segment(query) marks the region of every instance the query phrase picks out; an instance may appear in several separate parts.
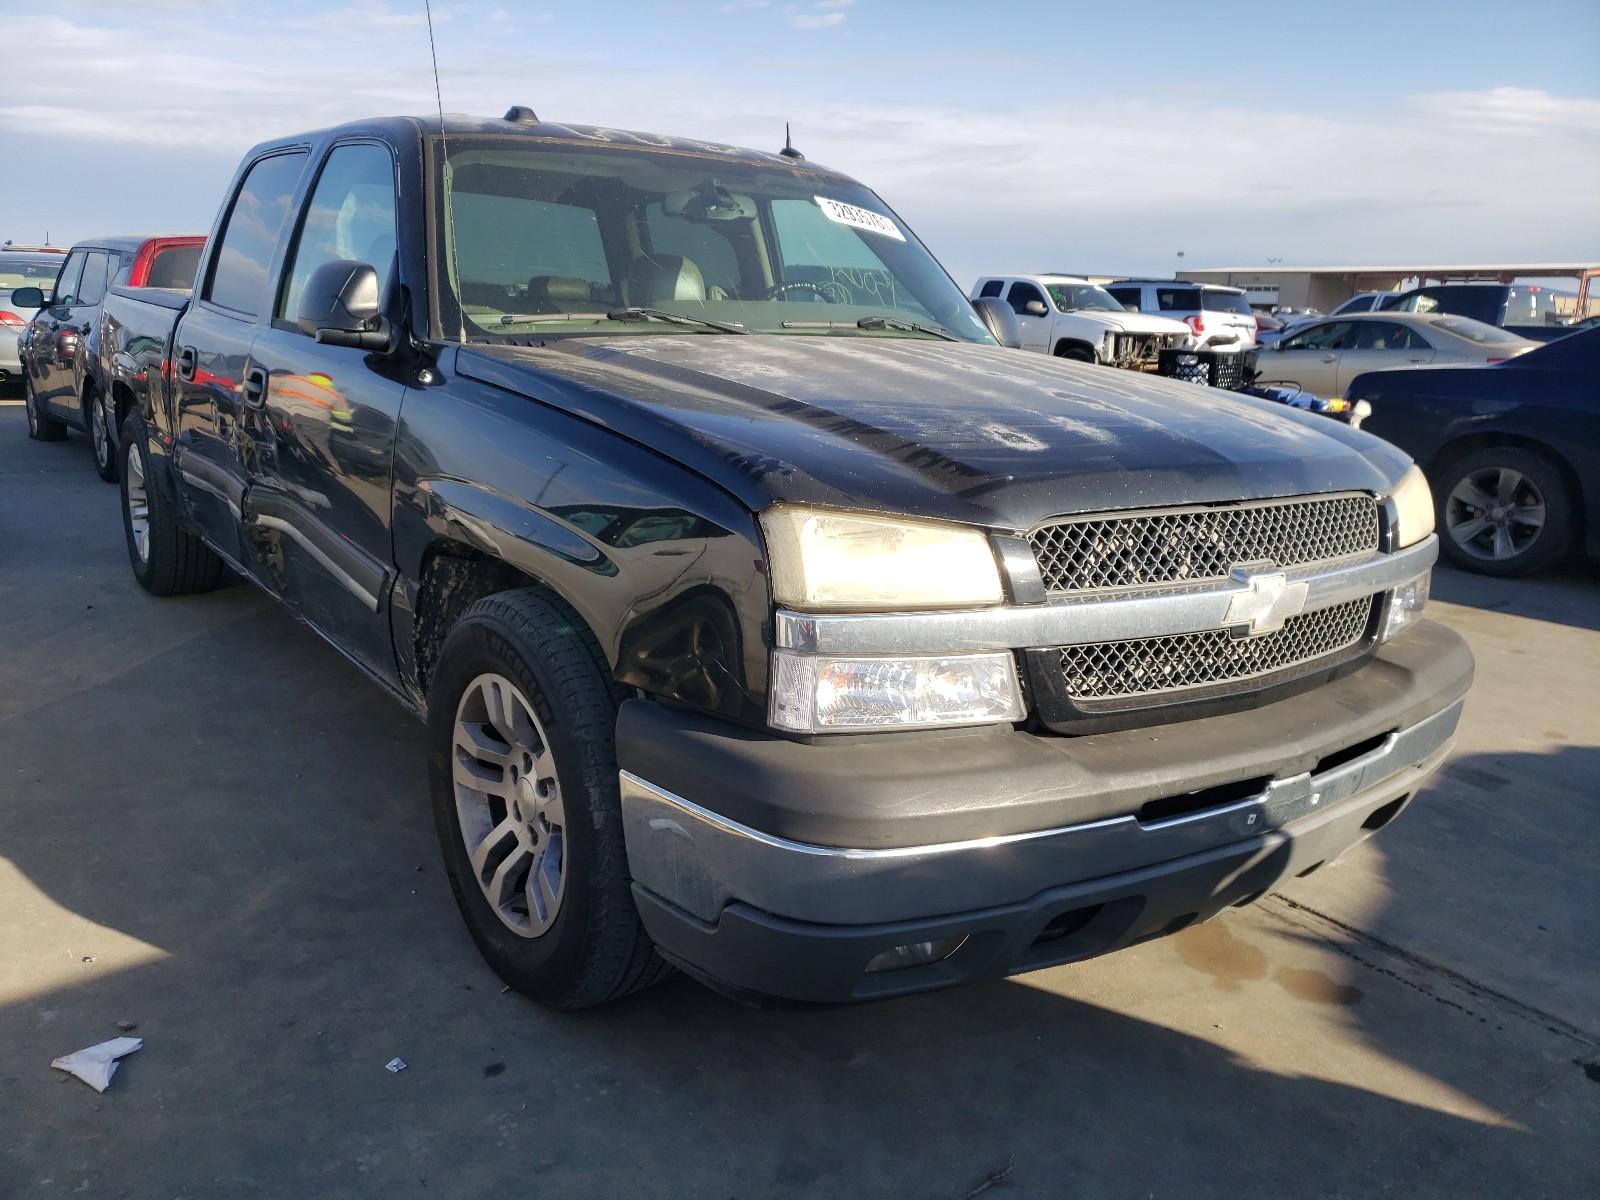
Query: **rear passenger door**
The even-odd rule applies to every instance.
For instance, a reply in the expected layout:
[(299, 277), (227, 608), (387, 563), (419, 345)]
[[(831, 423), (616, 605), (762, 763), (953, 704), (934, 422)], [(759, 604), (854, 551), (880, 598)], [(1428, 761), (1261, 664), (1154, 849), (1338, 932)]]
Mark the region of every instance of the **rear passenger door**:
[(179, 321), (172, 356), (172, 389), (176, 403), (174, 461), (182, 479), (185, 505), (212, 544), (237, 562), (246, 563), (240, 528), (247, 461), (259, 442), (260, 409), (246, 400), (254, 370), (249, 356), (262, 316), (271, 311), (273, 274), (290, 208), (309, 155), (303, 149), (270, 153), (248, 166), (215, 238), (195, 302)]
[(360, 349), (320, 344), (297, 326), (298, 307), (306, 285), (317, 268), (333, 260), (352, 260), (374, 266), (388, 315), (398, 321), (395, 300), (397, 225), (396, 163), (387, 145), (370, 140), (338, 143), (329, 151), (289, 246), (270, 324), (259, 331), (251, 354), (264, 386), (259, 398), (260, 442), (247, 464), (246, 523), (256, 567), (300, 614), (346, 651), (386, 678), (396, 674), (389, 628), (388, 591), (393, 578), (390, 512), (393, 451), (405, 386), (394, 369), (394, 359)]
[(1354, 322), (1354, 329), (1347, 348), (1339, 353), (1336, 385), (1338, 395), (1343, 395), (1354, 377), (1366, 371), (1424, 364), (1433, 360), (1435, 351), (1422, 335), (1410, 327), (1397, 322), (1378, 319), (1367, 319)]

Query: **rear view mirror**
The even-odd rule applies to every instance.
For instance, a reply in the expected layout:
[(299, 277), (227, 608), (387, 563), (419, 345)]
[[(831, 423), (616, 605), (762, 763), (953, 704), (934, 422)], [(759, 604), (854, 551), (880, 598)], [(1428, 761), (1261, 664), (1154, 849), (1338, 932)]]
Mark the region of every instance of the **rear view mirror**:
[(298, 327), (321, 343), (385, 352), (392, 349), (393, 328), (381, 314), (377, 274), (371, 265), (350, 260), (333, 260), (317, 268), (305, 286), (297, 318)]
[(1009, 305), (994, 297), (980, 297), (972, 302), (977, 313), (989, 331), (1002, 346), (1015, 349), (1020, 348), (1021, 334), (1015, 314)]
[(11, 306), (18, 309), (36, 309), (45, 307), (45, 298), (41, 288), (35, 287), (24, 287), (13, 290), (11, 294)]

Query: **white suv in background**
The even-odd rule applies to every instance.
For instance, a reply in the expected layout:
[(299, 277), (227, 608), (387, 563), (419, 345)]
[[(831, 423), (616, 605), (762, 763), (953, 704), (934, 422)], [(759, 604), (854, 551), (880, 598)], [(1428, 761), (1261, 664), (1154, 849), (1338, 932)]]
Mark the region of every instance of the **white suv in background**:
[(1159, 314), (1181, 320), (1188, 328), (1190, 339), (1185, 348), (1225, 353), (1249, 351), (1256, 347), (1256, 322), (1246, 294), (1242, 289), (1177, 280), (1124, 279), (1107, 284), (1104, 289), (1121, 304), (1135, 307), (1142, 313)]
[(970, 298), (993, 297), (1007, 303), (1017, 315), (1022, 347), (1080, 361), (1137, 370), (1155, 371), (1160, 349), (1185, 347), (1190, 332), (1180, 321), (1128, 312), (1119, 302), (1083, 277), (1060, 274), (1040, 274), (1024, 276), (981, 276)]

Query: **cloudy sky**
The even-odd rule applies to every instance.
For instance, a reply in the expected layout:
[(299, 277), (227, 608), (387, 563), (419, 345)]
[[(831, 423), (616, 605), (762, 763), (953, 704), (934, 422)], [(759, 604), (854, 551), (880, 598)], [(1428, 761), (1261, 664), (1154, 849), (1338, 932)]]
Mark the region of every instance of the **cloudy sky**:
[[(776, 150), (788, 119), (800, 150), (873, 186), (920, 234), (964, 286), (980, 273), (1038, 269), (1161, 273), (1214, 265), (1595, 260), (1600, 252), (1600, 7), (1591, 0), (1291, 3), (978, 3), (971, 0), (613, 0), (609, 3), (433, 0), (445, 110), (494, 115), (519, 102), (554, 120), (640, 129)], [(62, 243), (100, 233), (206, 231), (238, 156), (256, 141), (368, 115), (431, 112), (435, 102), (422, 0), (266, 4), (207, 0), (0, 0), (6, 87), (0, 99), (0, 239)]]

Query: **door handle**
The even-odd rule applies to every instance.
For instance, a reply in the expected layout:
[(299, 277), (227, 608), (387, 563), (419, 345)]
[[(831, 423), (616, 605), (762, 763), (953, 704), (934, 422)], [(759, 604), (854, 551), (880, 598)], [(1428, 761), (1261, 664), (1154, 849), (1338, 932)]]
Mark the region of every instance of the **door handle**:
[(1321, 361), (1329, 363), (1335, 362), (1337, 356), (1333, 354), (1328, 354), (1323, 356)]
[(192, 381), (195, 377), (197, 358), (196, 353), (193, 347), (182, 347), (179, 352), (176, 367), (178, 376), (182, 379)]
[(1409, 363), (1422, 363), (1428, 360), (1423, 356), (1415, 356), (1408, 359)]
[(245, 403), (251, 407), (260, 408), (264, 406), (269, 378), (267, 370), (259, 367), (251, 367), (244, 373), (243, 390)]

